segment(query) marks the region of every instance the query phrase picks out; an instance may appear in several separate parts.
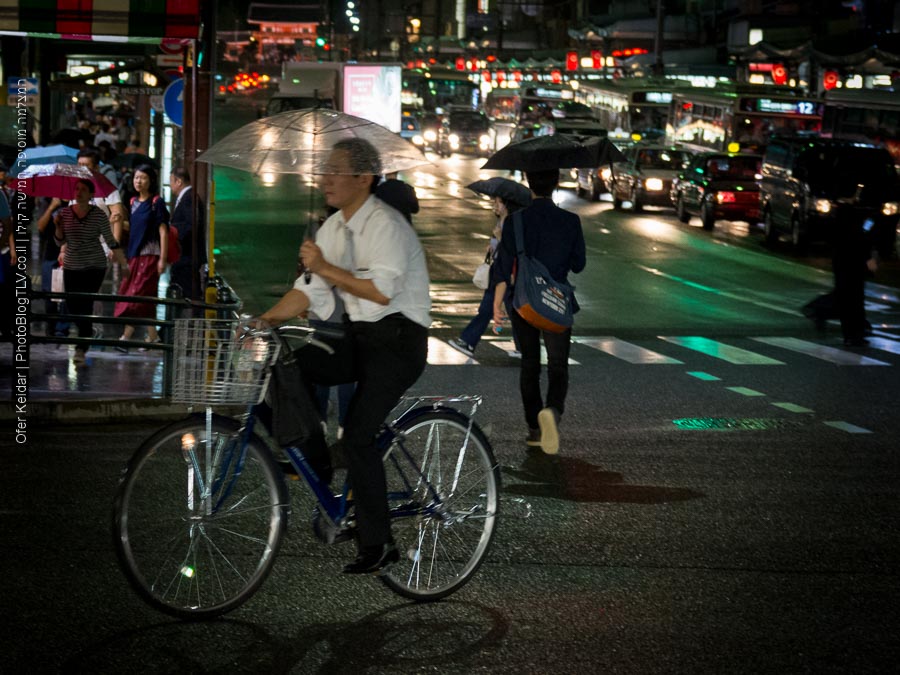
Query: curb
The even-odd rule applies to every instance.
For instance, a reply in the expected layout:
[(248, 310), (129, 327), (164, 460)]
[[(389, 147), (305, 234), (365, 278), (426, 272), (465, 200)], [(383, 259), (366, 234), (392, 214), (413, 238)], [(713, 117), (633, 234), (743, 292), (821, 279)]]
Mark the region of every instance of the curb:
[[(118, 422), (154, 421), (172, 421), (186, 417), (191, 412), (199, 409), (180, 403), (173, 403), (163, 399), (121, 399), (91, 400), (87, 399), (75, 401), (43, 401), (29, 402), (24, 415), (16, 412), (13, 405), (9, 403), (0, 403), (0, 421), (13, 421), (22, 416), (30, 422), (53, 422), (69, 424), (87, 424), (114, 420)], [(229, 415), (238, 415), (247, 409), (242, 406), (223, 406), (215, 408), (217, 413)]]

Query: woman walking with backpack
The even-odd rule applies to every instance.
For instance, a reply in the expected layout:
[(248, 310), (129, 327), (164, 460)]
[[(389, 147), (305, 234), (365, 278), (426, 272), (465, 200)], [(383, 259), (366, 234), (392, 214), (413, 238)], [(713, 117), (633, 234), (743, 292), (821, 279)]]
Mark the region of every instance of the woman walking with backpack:
[[(119, 289), (119, 295), (157, 297), (159, 277), (166, 270), (169, 232), (169, 213), (163, 200), (159, 195), (159, 183), (156, 171), (152, 166), (145, 164), (137, 167), (134, 172), (133, 183), (137, 196), (130, 199), (129, 240), (126, 256), (129, 262), (130, 276), (125, 279)], [(149, 318), (155, 316), (156, 306), (150, 303), (124, 301), (116, 303), (114, 317), (142, 317)], [(146, 342), (159, 343), (159, 337), (155, 326), (147, 326)], [(126, 325), (119, 340), (131, 340), (135, 329), (134, 325)], [(127, 351), (126, 347), (119, 347), (119, 351)]]

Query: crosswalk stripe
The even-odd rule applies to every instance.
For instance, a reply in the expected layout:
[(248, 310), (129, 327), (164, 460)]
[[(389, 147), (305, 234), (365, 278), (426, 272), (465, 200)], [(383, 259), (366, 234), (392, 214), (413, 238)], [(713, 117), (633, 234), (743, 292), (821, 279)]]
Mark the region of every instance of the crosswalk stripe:
[(657, 336), (663, 340), (737, 365), (785, 365), (784, 362), (737, 347), (699, 336)]
[(446, 342), (435, 337), (428, 336), (428, 353), (427, 362), (431, 365), (478, 365), (478, 361), (463, 354), (450, 347)]
[(882, 338), (882, 337), (871, 336), (867, 338), (869, 341), (870, 346), (885, 351), (896, 354), (900, 354), (900, 343), (894, 340)]
[(831, 427), (853, 434), (867, 434), (872, 433), (872, 431), (843, 421), (825, 421), (824, 424)]
[(644, 365), (653, 364), (683, 364), (681, 361), (613, 337), (573, 337), (573, 341), (604, 352), (614, 357), (631, 363)]
[[(491, 344), (501, 349), (508, 354), (515, 352), (515, 345), (514, 340), (503, 338), (486, 338), (485, 340)], [(545, 365), (547, 364), (547, 354), (543, 345), (541, 345), (541, 358), (540, 362)], [(570, 357), (568, 360), (568, 365), (580, 365), (580, 363)]]
[(788, 337), (753, 337), (752, 340), (771, 345), (806, 355), (839, 365), (876, 366), (887, 366), (892, 365), (854, 352), (818, 344), (804, 340)]

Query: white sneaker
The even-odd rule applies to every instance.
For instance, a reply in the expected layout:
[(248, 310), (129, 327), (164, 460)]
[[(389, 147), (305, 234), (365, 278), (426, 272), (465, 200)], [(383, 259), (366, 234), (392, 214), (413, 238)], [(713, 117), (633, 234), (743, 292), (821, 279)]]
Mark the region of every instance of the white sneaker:
[(460, 339), (455, 338), (447, 340), (447, 342), (451, 347), (469, 357), (472, 358), (474, 357), (474, 350), (467, 344)]
[(557, 415), (555, 409), (547, 407), (541, 410), (538, 414), (538, 421), (541, 434), (540, 439), (540, 444), (545, 454), (557, 454), (559, 450), (559, 435), (557, 425)]

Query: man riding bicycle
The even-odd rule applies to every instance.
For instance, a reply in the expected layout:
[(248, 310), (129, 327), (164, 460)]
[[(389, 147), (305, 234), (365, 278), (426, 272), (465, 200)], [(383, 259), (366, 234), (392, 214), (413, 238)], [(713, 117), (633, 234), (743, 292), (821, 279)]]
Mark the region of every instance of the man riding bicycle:
[[(417, 236), (401, 214), (372, 195), (382, 169), (377, 150), (365, 139), (351, 138), (335, 143), (323, 172), (322, 187), (327, 205), (339, 210), (325, 221), (313, 240), (306, 240), (299, 251), (309, 276), (300, 275), (292, 288), (259, 319), (274, 325), (309, 311), (326, 318), (334, 311), (336, 292), (345, 306), (346, 337), (331, 344), (335, 352), (331, 355), (305, 348), (295, 352), (306, 386), (358, 383), (345, 418), (343, 443), (353, 490), (360, 554), (342, 570), (350, 574), (373, 573), (400, 559), (391, 535), (383, 464), (375, 446), (376, 433), (401, 396), (422, 374), (426, 361), (430, 305), (429, 282), (425, 256)], [(319, 477), (328, 483), (332, 472), (324, 432), (318, 426), (303, 444), (304, 454)]]

